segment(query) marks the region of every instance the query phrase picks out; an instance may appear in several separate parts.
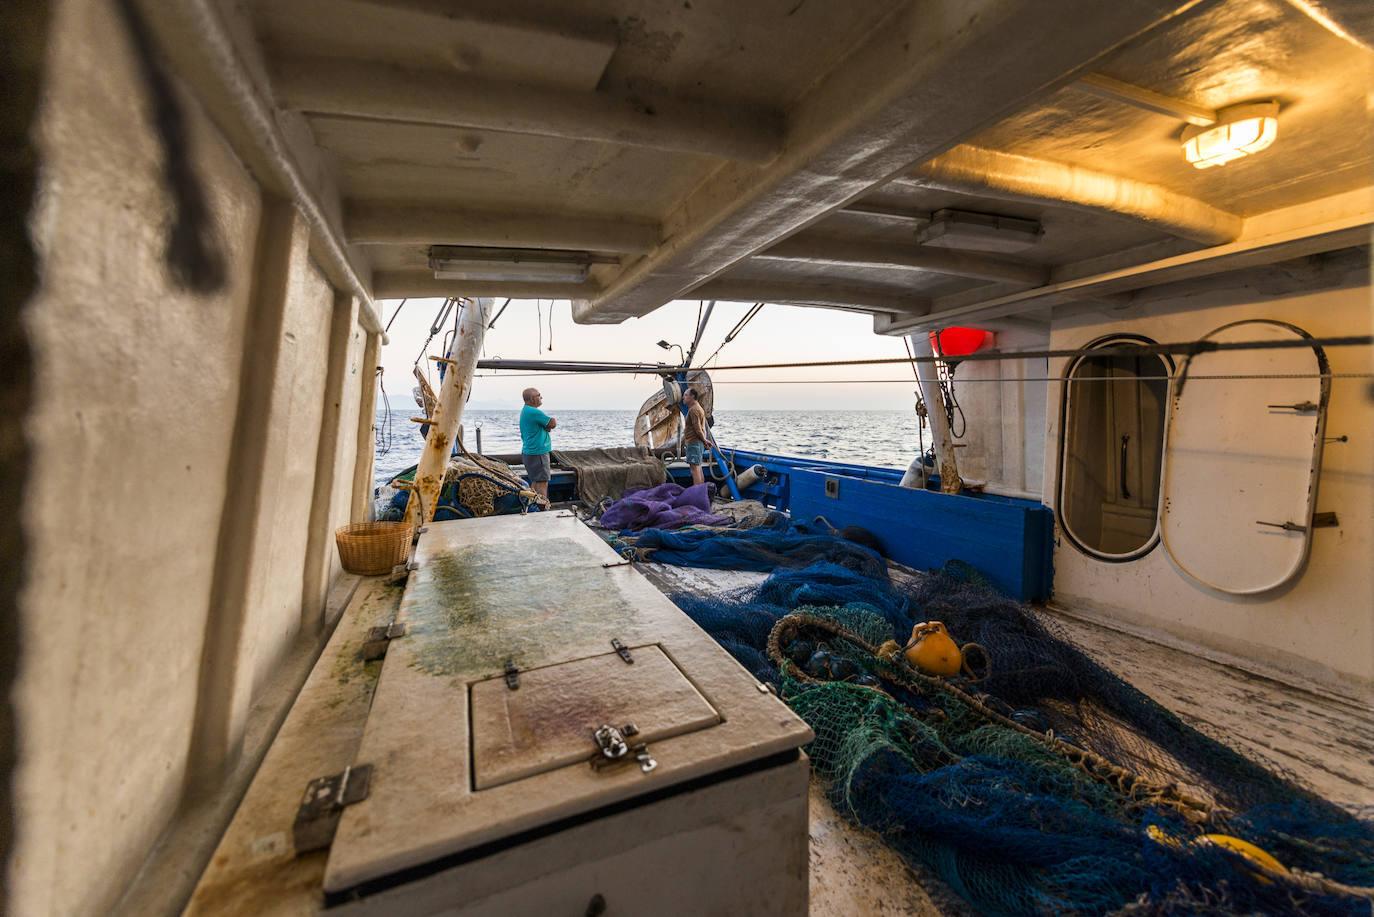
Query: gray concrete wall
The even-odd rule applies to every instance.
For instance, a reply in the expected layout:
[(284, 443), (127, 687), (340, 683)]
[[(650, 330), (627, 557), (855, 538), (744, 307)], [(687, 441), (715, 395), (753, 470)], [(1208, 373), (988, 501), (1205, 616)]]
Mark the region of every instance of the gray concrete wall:
[[(334, 451), (321, 562), (338, 571), (331, 528), (349, 521), (363, 387), (358, 380), (367, 339), (356, 326), (348, 328), (337, 433), (322, 451), (320, 432), (335, 293), (311, 260), (309, 231), (287, 203), (266, 204), (261, 191), (189, 94), (174, 82), (189, 134), (191, 169), (206, 192), (211, 233), (228, 271), (217, 292), (189, 293), (171, 279), (164, 261), (168, 227), (175, 220), (148, 91), (123, 22), (107, 0), (65, 0), (54, 5), (53, 37), (38, 135), (43, 158), (39, 200), (29, 225), (41, 257), (40, 290), (22, 315), (36, 357), (36, 398), (26, 424), (33, 457), (22, 510), (30, 552), (20, 620), (21, 669), (15, 691), (21, 757), (15, 780), (16, 851), (10, 865), (10, 909), (15, 914), (99, 914), (109, 910), (191, 793), (216, 791), (215, 774), (233, 765), (248, 703), (297, 640), (319, 638), (302, 632), (304, 565), (317, 457)], [(250, 544), (249, 563), (235, 562), (225, 545)], [(255, 495), (256, 514), (237, 509), (246, 495)]]

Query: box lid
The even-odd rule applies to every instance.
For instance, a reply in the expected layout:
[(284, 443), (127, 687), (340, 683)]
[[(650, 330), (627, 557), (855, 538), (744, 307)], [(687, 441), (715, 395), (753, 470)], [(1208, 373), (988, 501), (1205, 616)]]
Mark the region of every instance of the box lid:
[(630, 744), (653, 743), (719, 723), (720, 716), (657, 645), (626, 648), (624, 656), (615, 652), (519, 673), (513, 688), (504, 674), (471, 685), (470, 700), (474, 789), (483, 790), (575, 763), (619, 758), (602, 753), (595, 737), (598, 729), (609, 725)]
[[(541, 513), (430, 524), (421, 539), (398, 617), (408, 630), (390, 644), (356, 763), (373, 765), (370, 797), (345, 809), (329, 856), (324, 884), (327, 895), (345, 895), (373, 882), (582, 814), (798, 748), (813, 738), (810, 728), (573, 514)], [(657, 766), (592, 767), (598, 749), (586, 731), (601, 718), (616, 726), (634, 722)], [(630, 648), (636, 662), (626, 665), (612, 649), (613, 639)], [(521, 688), (510, 692), (504, 681), (508, 666), (517, 669)]]

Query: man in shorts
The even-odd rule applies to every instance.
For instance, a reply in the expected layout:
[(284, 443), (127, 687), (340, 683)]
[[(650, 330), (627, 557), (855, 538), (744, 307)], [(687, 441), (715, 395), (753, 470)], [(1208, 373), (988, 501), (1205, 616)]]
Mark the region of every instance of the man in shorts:
[(522, 440), (522, 458), (527, 477), (536, 493), (547, 499), (551, 467), (550, 459), (551, 443), (549, 432), (556, 427), (556, 420), (540, 410), (543, 395), (535, 388), (526, 388), (522, 394), (524, 402), (519, 421)]
[(707, 437), (707, 422), (705, 412), (698, 400), (698, 394), (695, 388), (688, 388), (683, 397), (684, 404), (688, 407), (685, 424), (683, 440), (686, 460), (689, 466), (694, 485), (704, 483), (704, 475), (702, 466)]

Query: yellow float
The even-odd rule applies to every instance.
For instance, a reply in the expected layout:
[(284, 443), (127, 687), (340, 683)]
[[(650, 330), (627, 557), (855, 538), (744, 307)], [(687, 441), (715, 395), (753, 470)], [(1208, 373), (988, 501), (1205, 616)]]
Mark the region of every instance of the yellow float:
[(952, 676), (959, 673), (963, 665), (963, 658), (960, 649), (947, 632), (942, 622), (932, 621), (915, 624), (911, 637), (903, 651), (908, 662), (925, 672), (941, 676)]

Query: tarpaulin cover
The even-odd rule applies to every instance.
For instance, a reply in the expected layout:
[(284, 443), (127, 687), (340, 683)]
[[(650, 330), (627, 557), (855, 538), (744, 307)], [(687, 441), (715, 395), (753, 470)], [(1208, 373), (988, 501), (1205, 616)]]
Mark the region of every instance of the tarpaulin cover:
[(734, 521), (731, 517), (710, 514), (710, 494), (708, 488), (714, 486), (707, 482), (685, 488), (670, 482), (652, 488), (627, 492), (624, 497), (607, 508), (601, 517), (600, 524), (610, 530), (639, 530), (647, 528), (673, 528), (686, 525), (727, 526)]

